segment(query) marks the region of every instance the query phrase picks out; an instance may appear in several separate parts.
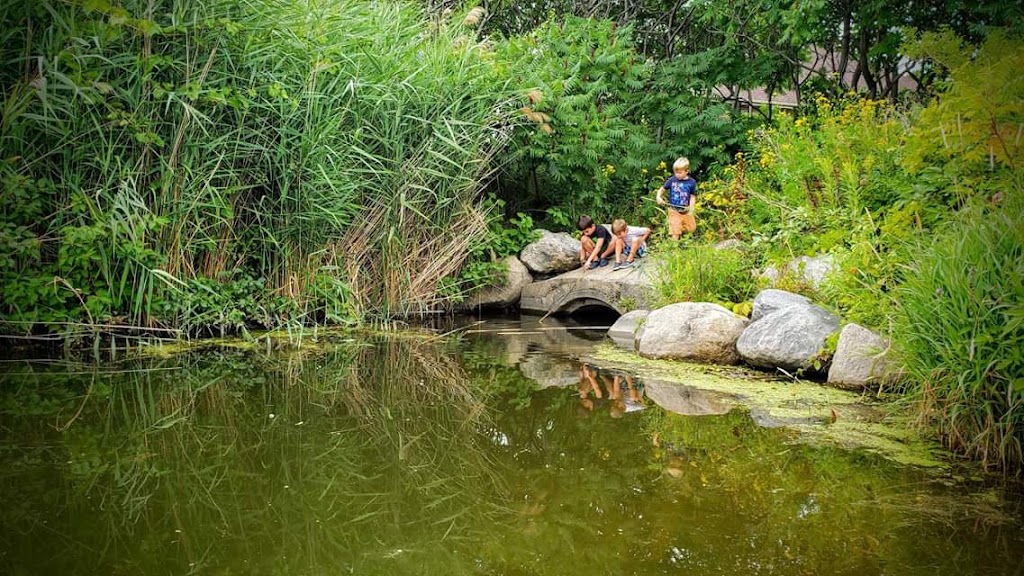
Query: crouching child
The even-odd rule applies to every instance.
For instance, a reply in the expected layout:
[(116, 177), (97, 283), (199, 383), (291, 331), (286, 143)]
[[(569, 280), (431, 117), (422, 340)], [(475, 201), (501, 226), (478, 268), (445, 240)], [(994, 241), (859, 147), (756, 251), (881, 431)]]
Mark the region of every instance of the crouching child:
[(582, 232), (579, 256), (581, 265), (585, 269), (593, 269), (599, 266), (606, 266), (609, 262), (609, 258), (614, 251), (612, 234), (604, 226), (596, 225), (589, 216), (584, 215), (580, 217), (576, 227)]
[(615, 263), (614, 270), (630, 267), (634, 265), (635, 258), (644, 256), (646, 252), (646, 242), (651, 232), (649, 228), (637, 226), (628, 226), (623, 219), (615, 219), (611, 225), (613, 238), (612, 243), (614, 249)]

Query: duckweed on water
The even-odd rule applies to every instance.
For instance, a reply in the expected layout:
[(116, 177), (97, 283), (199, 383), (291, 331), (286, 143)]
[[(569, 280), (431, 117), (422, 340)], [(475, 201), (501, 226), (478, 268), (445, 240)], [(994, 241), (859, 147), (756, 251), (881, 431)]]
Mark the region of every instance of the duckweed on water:
[(905, 417), (873, 402), (871, 397), (802, 380), (795, 381), (772, 379), (763, 374), (742, 368), (698, 365), (674, 361), (647, 359), (604, 343), (596, 349), (594, 357), (597, 361), (627, 369), (641, 377), (667, 381), (724, 394), (771, 425), (782, 425), (797, 430), (802, 438), (812, 442), (838, 445), (848, 449), (862, 449), (882, 455), (898, 463), (935, 468), (946, 468), (950, 465), (946, 456), (939, 446), (914, 435), (905, 424)]

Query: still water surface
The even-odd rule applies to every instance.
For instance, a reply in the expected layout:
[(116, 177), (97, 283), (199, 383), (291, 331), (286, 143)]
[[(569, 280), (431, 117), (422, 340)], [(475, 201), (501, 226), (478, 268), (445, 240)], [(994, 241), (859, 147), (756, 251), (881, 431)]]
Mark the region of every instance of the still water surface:
[(211, 348), (169, 358), (90, 363), (6, 361), (0, 379), (0, 574), (553, 574), (1015, 574), (1024, 571), (1021, 503), (1014, 487), (948, 479), (949, 473), (902, 467), (868, 454), (800, 444), (784, 429), (760, 427), (741, 409), (723, 415), (681, 416), (664, 411), (645, 394), (645, 383), (626, 372), (577, 360), (598, 344), (601, 332), (562, 327), (550, 319), (541, 326), (534, 321), (492, 320), (443, 339), (403, 338), (360, 340), (325, 338), (304, 350)]

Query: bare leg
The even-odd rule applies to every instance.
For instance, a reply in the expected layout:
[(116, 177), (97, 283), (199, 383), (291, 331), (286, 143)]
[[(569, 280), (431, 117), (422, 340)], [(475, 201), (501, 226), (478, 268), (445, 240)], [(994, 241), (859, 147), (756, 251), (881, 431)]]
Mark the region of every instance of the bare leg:
[(624, 246), (624, 240), (617, 236), (612, 239), (612, 246), (614, 247), (615, 261), (618, 264), (622, 259), (622, 254)]
[(591, 238), (587, 236), (583, 236), (581, 239), (581, 246), (579, 255), (581, 264), (588, 258), (595, 247), (593, 242)]

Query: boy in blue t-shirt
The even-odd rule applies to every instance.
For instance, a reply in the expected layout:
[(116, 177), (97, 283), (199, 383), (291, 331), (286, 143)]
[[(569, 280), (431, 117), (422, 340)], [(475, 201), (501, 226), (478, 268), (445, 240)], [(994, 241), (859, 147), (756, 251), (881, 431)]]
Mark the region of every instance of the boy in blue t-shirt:
[(664, 191), (668, 191), (667, 214), (669, 233), (673, 239), (678, 240), (684, 231), (692, 234), (696, 229), (696, 222), (694, 216), (695, 198), (697, 191), (697, 183), (689, 174), (689, 162), (687, 158), (681, 156), (673, 164), (673, 176), (668, 179), (661, 188), (657, 189), (656, 196), (658, 204), (665, 205)]

